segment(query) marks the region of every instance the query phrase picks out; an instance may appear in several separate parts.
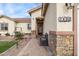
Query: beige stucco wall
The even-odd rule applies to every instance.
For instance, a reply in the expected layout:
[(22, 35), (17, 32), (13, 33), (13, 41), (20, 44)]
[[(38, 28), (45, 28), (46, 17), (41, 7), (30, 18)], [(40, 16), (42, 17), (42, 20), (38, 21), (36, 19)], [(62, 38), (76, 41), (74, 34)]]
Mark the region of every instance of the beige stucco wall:
[(31, 26), (32, 30), (36, 30), (36, 17), (40, 17), (41, 15), (41, 9), (39, 9), (31, 13)]
[(10, 20), (6, 18), (0, 18), (0, 23), (8, 23), (8, 31), (1, 31), (0, 29), (0, 34), (2, 35), (6, 35), (4, 34), (8, 33), (11, 35), (14, 35), (15, 27), (15, 22)]
[(57, 30), (56, 27), (57, 27), (56, 20), (56, 3), (53, 3), (49, 4), (49, 5), (45, 16), (43, 29), (45, 35), (46, 31), (48, 33), (50, 31), (56, 31)]
[(27, 25), (31, 23), (16, 23), (16, 27), (20, 28), (15, 30), (17, 31), (21, 31), (23, 33), (31, 33), (31, 29), (30, 31), (27, 26), (29, 26)]
[[(72, 9), (66, 10), (64, 6), (66, 4), (62, 3), (57, 3), (57, 31), (72, 31)], [(71, 17), (71, 21), (69, 22), (60, 22), (58, 21), (58, 17), (62, 17), (63, 16)]]
[[(78, 22), (76, 23), (78, 24), (77, 28), (79, 29), (79, 5), (78, 3), (77, 10), (77, 18)], [(77, 52), (78, 50), (77, 54), (79, 57), (79, 33), (78, 35), (79, 31), (78, 29), (77, 36), (78, 34), (77, 39), (78, 37), (77, 44)]]
[[(72, 26), (73, 28), (72, 23), (72, 10), (70, 9), (71, 10), (66, 10), (64, 7), (64, 3), (60, 3), (54, 4), (56, 3), (50, 3), (46, 12), (46, 13), (44, 21), (44, 28), (43, 29), (44, 33), (48, 32), (49, 34), (49, 31), (72, 31)], [(58, 21), (58, 17), (62, 17), (63, 16), (67, 16), (71, 17), (71, 21), (69, 22), (60, 22)]]

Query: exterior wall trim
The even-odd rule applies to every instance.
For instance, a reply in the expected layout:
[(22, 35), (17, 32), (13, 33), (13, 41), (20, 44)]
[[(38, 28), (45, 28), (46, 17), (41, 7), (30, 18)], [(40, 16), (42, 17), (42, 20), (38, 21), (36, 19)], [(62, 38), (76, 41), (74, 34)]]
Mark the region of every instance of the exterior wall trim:
[(49, 3), (44, 3), (46, 4), (42, 4), (42, 12), (43, 10), (42, 15), (43, 16), (45, 16), (47, 9), (49, 5)]
[(73, 23), (74, 35), (74, 56), (77, 56), (77, 4), (75, 2), (73, 10), (73, 22), (74, 24)]
[(49, 31), (49, 34), (61, 35), (74, 35), (74, 32), (66, 31), (57, 31), (59, 32), (55, 31)]

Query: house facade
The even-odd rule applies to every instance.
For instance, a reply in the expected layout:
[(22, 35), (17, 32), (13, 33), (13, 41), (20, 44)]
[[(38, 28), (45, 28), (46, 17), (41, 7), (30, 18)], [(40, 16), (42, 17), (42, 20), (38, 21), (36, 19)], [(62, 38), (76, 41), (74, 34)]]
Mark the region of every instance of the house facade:
[[(31, 13), (32, 18), (32, 20), (33, 20), (33, 17), (34, 19), (35, 20), (30, 22), (34, 23), (33, 24), (32, 27), (33, 29), (35, 25), (35, 27), (36, 31), (35, 29), (36, 34), (34, 35), (38, 36), (36, 35), (40, 35), (40, 32), (43, 36), (43, 34), (48, 33), (48, 41), (49, 45), (47, 46), (49, 46), (51, 50), (53, 55), (61, 55), (59, 56), (66, 55), (64, 56), (70, 55), (68, 56), (73, 55), (77, 55), (77, 15), (76, 17), (77, 13), (77, 6), (76, 4), (66, 3), (51, 3), (47, 4), (49, 3), (45, 3), (41, 5), (43, 6), (42, 7), (41, 9), (37, 8), (37, 10), (41, 10), (39, 13), (37, 13), (34, 12), (38, 12), (35, 10), (35, 11)], [(34, 15), (38, 14), (37, 15), (40, 13), (40, 16), (39, 17), (37, 16), (35, 16), (35, 18), (32, 13), (34, 13), (36, 14)]]
[(30, 19), (26, 18), (21, 18), (23, 19), (19, 18), (13, 19), (6, 16), (2, 16), (4, 15), (0, 16), (0, 35), (5, 36), (6, 33), (10, 33), (8, 34), (13, 35), (15, 34), (15, 31), (19, 31), (26, 34), (31, 33), (31, 23)]
[[(58, 55), (77, 55), (77, 15), (76, 17), (77, 13), (77, 4), (71, 4), (73, 5), (69, 7), (66, 3), (58, 3), (56, 4), (46, 4), (42, 6), (46, 6), (47, 5), (47, 9), (45, 9), (46, 11), (47, 12), (43, 11), (44, 14), (45, 12), (44, 18), (45, 16), (44, 21), (44, 27), (43, 25), (44, 29), (43, 31), (45, 32), (43, 33), (48, 32), (49, 36), (49, 45), (53, 51), (53, 48), (55, 50), (56, 49), (56, 51), (52, 52), (54, 53), (55, 52), (57, 56)], [(52, 11), (55, 11), (51, 13), (50, 11), (54, 10)], [(53, 45), (57, 47), (55, 48), (56, 47), (52, 47)], [(55, 41), (52, 39), (57, 39)], [(48, 22), (49, 25), (47, 25)]]
[(38, 28), (37, 23), (37, 18), (40, 18), (41, 17), (42, 7), (43, 6), (38, 6), (38, 7), (30, 9), (28, 12), (30, 14), (31, 18), (31, 33), (33, 34), (32, 37), (36, 37), (37, 33), (37, 29), (38, 31), (37, 26)]
[[(44, 20), (43, 29), (43, 33), (46, 33), (46, 31), (49, 35), (49, 45), (52, 50), (56, 50), (52, 52), (54, 53), (52, 54), (59, 55), (77, 55), (77, 42), (76, 44), (77, 40), (77, 36), (76, 38), (77, 34), (77, 27), (76, 29), (77, 26), (77, 22), (76, 24), (77, 16), (76, 18), (77, 12), (77, 7), (76, 6), (78, 5), (74, 4), (73, 5), (69, 7), (65, 2), (65, 4), (63, 3), (56, 3), (58, 4), (54, 3), (52, 4), (43, 4), (43, 7), (47, 6), (47, 10), (46, 8), (42, 8), (44, 9), (43, 14), (44, 18), (45, 16)], [(53, 12), (50, 11), (54, 10), (53, 11)]]
[(29, 18), (15, 18), (16, 26), (16, 31), (19, 31), (26, 34), (30, 34), (31, 32), (31, 19)]

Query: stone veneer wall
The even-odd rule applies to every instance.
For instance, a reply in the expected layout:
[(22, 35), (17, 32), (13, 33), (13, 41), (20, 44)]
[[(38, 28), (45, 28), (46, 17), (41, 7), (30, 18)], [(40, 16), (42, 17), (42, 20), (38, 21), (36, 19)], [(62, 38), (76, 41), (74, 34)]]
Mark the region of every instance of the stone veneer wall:
[(36, 31), (34, 30), (32, 31), (31, 32), (31, 36), (32, 38), (36, 38)]
[(73, 35), (59, 35), (51, 34), (53, 35), (49, 34), (49, 41), (48, 39), (49, 43), (49, 47), (51, 48), (52, 52), (53, 55), (66, 56), (73, 56), (74, 52), (73, 54), (73, 43), (74, 45), (73, 40)]
[(58, 37), (55, 35), (48, 35), (48, 43), (50, 48), (52, 52), (52, 55), (55, 55), (53, 56), (57, 55), (56, 46), (57, 42), (56, 38)]

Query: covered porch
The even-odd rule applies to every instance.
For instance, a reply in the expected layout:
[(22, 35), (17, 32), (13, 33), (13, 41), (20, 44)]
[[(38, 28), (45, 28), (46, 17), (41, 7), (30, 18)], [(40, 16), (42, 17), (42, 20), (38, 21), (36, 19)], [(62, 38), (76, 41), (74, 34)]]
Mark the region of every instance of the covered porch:
[(36, 36), (38, 37), (43, 35), (43, 25), (44, 19), (41, 15), (41, 17), (36, 17)]

